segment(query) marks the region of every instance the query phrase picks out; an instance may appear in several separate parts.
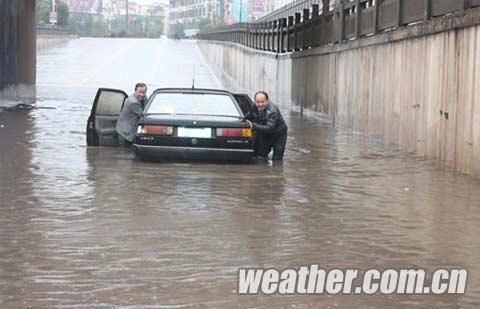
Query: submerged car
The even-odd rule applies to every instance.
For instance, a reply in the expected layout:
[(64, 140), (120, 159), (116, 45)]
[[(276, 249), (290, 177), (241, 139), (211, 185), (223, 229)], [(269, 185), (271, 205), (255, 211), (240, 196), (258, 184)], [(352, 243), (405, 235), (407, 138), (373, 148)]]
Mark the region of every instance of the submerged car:
[[(211, 89), (169, 88), (162, 88), (154, 91), (146, 103), (141, 119), (138, 123), (137, 132), (133, 145), (134, 152), (138, 158), (150, 160), (193, 160), (234, 161), (249, 162), (253, 155), (253, 135), (244, 119), (250, 119), (253, 112), (253, 103), (247, 94), (234, 94), (228, 91)], [(114, 146), (119, 144), (115, 126), (127, 95), (124, 91), (113, 89), (101, 88), (97, 92), (87, 124), (87, 146)]]

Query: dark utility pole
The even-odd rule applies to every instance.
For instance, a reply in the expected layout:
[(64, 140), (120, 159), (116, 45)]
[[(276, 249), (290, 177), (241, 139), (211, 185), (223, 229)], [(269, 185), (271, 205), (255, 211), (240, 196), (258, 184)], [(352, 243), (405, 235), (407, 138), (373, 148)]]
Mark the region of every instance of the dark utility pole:
[(240, 0), (240, 8), (239, 19), (240, 19), (239, 21), (241, 24), (242, 20), (242, 8), (243, 2), (244, 1)]

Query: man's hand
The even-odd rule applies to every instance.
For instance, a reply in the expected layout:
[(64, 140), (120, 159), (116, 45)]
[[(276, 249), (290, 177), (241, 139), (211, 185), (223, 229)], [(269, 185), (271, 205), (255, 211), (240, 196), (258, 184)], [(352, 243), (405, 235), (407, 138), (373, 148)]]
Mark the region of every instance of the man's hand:
[(247, 123), (250, 129), (253, 129), (253, 124), (250, 120), (246, 120)]

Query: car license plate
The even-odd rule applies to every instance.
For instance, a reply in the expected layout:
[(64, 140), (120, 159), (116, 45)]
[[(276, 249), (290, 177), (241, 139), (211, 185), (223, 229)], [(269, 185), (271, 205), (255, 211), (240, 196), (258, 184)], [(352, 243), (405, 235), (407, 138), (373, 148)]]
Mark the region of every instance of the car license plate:
[(211, 128), (191, 128), (179, 127), (177, 136), (179, 137), (198, 138), (211, 138)]

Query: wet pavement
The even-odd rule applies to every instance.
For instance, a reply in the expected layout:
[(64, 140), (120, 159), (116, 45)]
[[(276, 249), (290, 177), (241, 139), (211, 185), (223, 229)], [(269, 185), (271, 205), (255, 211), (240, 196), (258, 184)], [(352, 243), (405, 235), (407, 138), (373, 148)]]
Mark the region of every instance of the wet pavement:
[[(433, 162), (423, 160), (308, 116), (301, 120), (298, 114), (284, 110), (290, 129), (284, 165), (251, 165), (150, 163), (134, 161), (128, 150), (117, 148), (88, 148), (85, 144), (85, 125), (97, 87), (121, 88), (130, 93), (136, 81), (145, 81), (152, 88), (167, 86), (191, 86), (191, 77), (195, 69), (197, 87), (219, 87), (193, 42), (160, 40), (80, 39), (38, 55), (37, 109), (0, 112), (0, 308), (277, 308), (477, 308), (480, 304), (480, 181), (436, 166)], [(432, 296), (421, 295), (355, 296), (349, 295), (241, 296), (237, 294), (237, 268), (242, 267), (296, 268), (313, 263), (326, 268), (423, 268), (429, 271), (439, 268), (468, 268), (469, 276), (467, 294)]]

